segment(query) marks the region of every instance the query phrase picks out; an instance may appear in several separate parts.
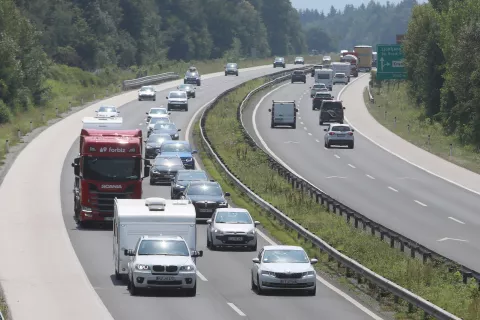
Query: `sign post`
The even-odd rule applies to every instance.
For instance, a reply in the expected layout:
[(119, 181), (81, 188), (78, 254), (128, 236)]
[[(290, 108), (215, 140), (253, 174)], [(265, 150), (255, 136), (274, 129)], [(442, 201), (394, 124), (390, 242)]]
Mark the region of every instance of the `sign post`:
[(387, 45), (381, 44), (383, 45), (377, 45), (377, 67), (376, 80), (401, 80), (406, 79), (406, 72), (404, 66), (404, 57), (401, 45), (397, 44), (391, 44)]

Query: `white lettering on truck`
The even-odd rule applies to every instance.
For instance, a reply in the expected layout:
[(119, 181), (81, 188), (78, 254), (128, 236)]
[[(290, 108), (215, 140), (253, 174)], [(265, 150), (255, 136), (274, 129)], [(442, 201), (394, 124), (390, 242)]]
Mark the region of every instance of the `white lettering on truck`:
[(107, 152), (108, 149), (108, 152), (115, 153), (125, 153), (126, 151), (126, 149), (118, 147), (116, 148), (109, 147), (107, 150), (107, 147), (102, 147), (101, 149), (100, 147), (100, 152)]
[(111, 185), (105, 184), (100, 186), (102, 187), (100, 188), (105, 189), (120, 189), (123, 187), (120, 185)]

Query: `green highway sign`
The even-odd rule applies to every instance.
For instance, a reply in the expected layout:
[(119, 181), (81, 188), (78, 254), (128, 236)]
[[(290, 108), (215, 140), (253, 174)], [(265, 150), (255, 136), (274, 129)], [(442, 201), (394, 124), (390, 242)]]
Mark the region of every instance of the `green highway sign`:
[(387, 45), (383, 44), (381, 45), (377, 45), (377, 68), (376, 79), (381, 80), (397, 80), (406, 79), (406, 72), (404, 66), (404, 55), (400, 44), (391, 44)]

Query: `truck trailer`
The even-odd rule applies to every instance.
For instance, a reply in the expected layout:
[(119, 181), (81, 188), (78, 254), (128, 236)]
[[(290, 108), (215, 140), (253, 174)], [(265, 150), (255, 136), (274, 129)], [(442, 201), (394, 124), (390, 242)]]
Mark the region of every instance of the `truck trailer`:
[(360, 71), (364, 71), (368, 72), (371, 70), (372, 66), (372, 57), (373, 51), (372, 46), (363, 45), (359, 45), (354, 47), (354, 50), (357, 55), (358, 58), (358, 62), (357, 67)]

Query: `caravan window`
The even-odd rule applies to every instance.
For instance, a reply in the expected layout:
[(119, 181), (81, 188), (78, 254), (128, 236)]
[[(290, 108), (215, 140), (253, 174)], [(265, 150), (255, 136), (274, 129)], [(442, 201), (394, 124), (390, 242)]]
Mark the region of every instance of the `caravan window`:
[(172, 240), (143, 240), (140, 244), (138, 251), (138, 255), (152, 255), (175, 256), (190, 256), (189, 251), (184, 241)]
[(330, 74), (328, 73), (318, 73), (317, 75), (317, 79), (330, 79)]

